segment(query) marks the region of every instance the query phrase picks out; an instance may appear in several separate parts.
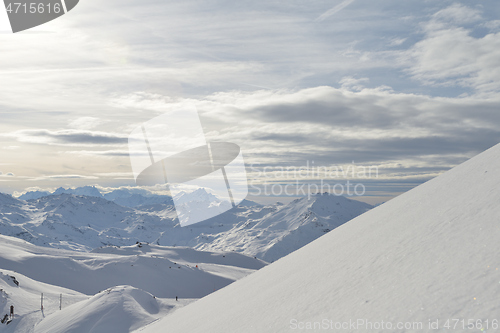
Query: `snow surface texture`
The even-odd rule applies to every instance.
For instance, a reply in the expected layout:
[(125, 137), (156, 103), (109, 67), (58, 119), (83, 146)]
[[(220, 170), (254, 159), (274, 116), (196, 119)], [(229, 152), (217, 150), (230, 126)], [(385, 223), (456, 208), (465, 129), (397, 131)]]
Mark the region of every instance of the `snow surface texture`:
[[(80, 301), (86, 300), (89, 297), (72, 290), (43, 283), (33, 280), (17, 272), (1, 269), (0, 272), (0, 316), (1, 318), (10, 313), (10, 306), (14, 305), (14, 317), (10, 323), (5, 322), (0, 325), (0, 332), (4, 333), (21, 332), (25, 333), (29, 332), (33, 332), (34, 326), (45, 317), (53, 313), (59, 309), (60, 295), (64, 295), (62, 306), (65, 307)], [(41, 310), (41, 293), (44, 292), (44, 311)]]
[[(364, 325), (331, 331), (348, 332), (430, 332), (429, 323), (438, 320), (439, 330), (450, 332), (474, 332), (482, 329), (469, 330), (460, 323), (453, 330), (453, 320), (449, 329), (444, 328), (448, 319), (471, 320), (482, 320), (483, 326), (489, 319), (489, 332), (493, 332), (492, 321), (500, 319), (500, 190), (500, 144), (442, 175), (356, 218), (295, 252), (235, 283), (181, 309), (139, 332), (144, 333), (173, 332), (179, 333), (212, 332), (276, 332), (305, 331), (315, 323), (348, 323), (360, 319), (374, 324), (384, 322), (386, 326), (376, 329)], [(422, 323), (421, 328), (396, 329), (397, 323)], [(392, 329), (386, 327), (388, 322), (392, 325)]]
[[(87, 300), (74, 304), (61, 311), (57, 311), (45, 319), (36, 326), (35, 333), (77, 333), (100, 332), (104, 333), (121, 332), (129, 332), (144, 325), (152, 322), (162, 314), (164, 315), (177, 306), (179, 306), (179, 302), (174, 300), (165, 300), (159, 299), (148, 293), (141, 290), (128, 286), (117, 286), (103, 291)], [(181, 300), (181, 304), (186, 304), (191, 301)]]
[(174, 248), (140, 244), (123, 248), (107, 248), (99, 249), (92, 253), (84, 253), (39, 247), (11, 237), (0, 236), (0, 267), (21, 273), (38, 281), (78, 291), (87, 295), (92, 295), (115, 285), (131, 285), (161, 297), (200, 298), (232, 282), (237, 278), (227, 278), (204, 270), (207, 266), (210, 271), (212, 266), (225, 266), (228, 275), (241, 276), (241, 271), (246, 270), (247, 274), (266, 265), (263, 261), (233, 252), (225, 253), (203, 252), (188, 248)]
[[(0, 333), (50, 332), (55, 333), (109, 332), (126, 332), (152, 322), (178, 307), (189, 303), (229, 284), (263, 267), (266, 262), (234, 252), (220, 253), (198, 251), (190, 248), (171, 247), (143, 244), (119, 248), (115, 247), (95, 249), (91, 254), (36, 246), (14, 237), (0, 236), (0, 316), (9, 313), (10, 304), (15, 306), (15, 317), (10, 324), (0, 324)], [(63, 295), (63, 310), (59, 310), (60, 293)], [(44, 293), (44, 311), (41, 310), (41, 293)]]
[[(271, 262), (295, 250), (353, 218), (372, 208), (370, 205), (343, 197), (321, 194), (306, 198), (298, 199), (286, 205), (278, 204), (266, 207), (244, 200), (242, 204), (220, 215), (206, 221), (187, 227), (180, 227), (174, 206), (168, 201), (159, 203), (165, 199), (125, 190), (116, 190), (104, 195), (115, 202), (105, 199), (94, 186), (68, 190), (59, 189), (53, 194), (26, 201), (16, 199), (8, 195), (0, 194), (0, 234), (17, 237), (41, 246), (82, 251), (88, 251), (101, 246), (125, 246), (141, 242), (147, 242), (167, 246), (187, 246), (201, 250), (216, 251), (236, 251)], [(129, 200), (128, 204), (136, 208), (124, 207), (117, 204), (118, 199)], [(195, 194), (202, 199), (205, 195), (210, 202), (210, 194), (200, 190)], [(35, 198), (40, 193), (30, 192), (24, 195), (27, 198)], [(158, 200), (157, 204), (139, 205), (147, 199), (151, 201)], [(74, 194), (87, 194), (83, 196)]]

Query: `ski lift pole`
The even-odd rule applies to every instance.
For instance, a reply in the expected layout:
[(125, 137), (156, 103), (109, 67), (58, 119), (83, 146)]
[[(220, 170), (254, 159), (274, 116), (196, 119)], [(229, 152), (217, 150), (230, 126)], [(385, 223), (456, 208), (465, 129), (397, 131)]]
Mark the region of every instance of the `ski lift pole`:
[(41, 309), (43, 312), (43, 293), (41, 293)]
[(62, 310), (62, 292), (60, 295), (60, 310)]

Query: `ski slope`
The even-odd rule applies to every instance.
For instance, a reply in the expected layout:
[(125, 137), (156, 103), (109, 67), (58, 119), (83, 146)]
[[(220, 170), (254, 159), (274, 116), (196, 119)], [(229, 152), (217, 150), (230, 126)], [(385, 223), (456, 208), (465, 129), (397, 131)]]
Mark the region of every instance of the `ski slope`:
[(159, 299), (148, 293), (136, 288), (129, 286), (117, 286), (103, 291), (88, 299), (72, 305), (60, 311), (56, 311), (38, 324), (35, 329), (35, 333), (77, 333), (100, 332), (128, 332), (149, 323), (153, 322), (161, 316), (173, 311), (177, 307), (181, 307), (193, 301), (191, 300), (184, 300), (176, 301), (172, 299)]
[[(105, 289), (118, 285), (130, 285), (161, 297), (200, 298), (231, 283), (241, 276), (243, 269), (247, 274), (266, 265), (263, 261), (237, 253), (203, 252), (188, 248), (174, 248), (143, 244), (122, 248), (100, 248), (91, 253), (85, 253), (40, 247), (12, 237), (0, 236), (0, 267), (20, 273), (38, 281), (74, 290), (87, 295), (93, 295)], [(205, 266), (210, 270), (213, 265), (225, 266), (225, 277), (205, 271)]]
[[(78, 302), (87, 300), (88, 296), (78, 292), (68, 289), (36, 281), (17, 272), (0, 269), (0, 317), (3, 317), (10, 312), (10, 305), (14, 306), (14, 319), (9, 323), (0, 324), (0, 332), (5, 333), (21, 332), (26, 333), (33, 332), (34, 326), (47, 316), (59, 310), (60, 302), (60, 294), (64, 295), (62, 302), (62, 308)], [(44, 293), (44, 310), (41, 309), (41, 294)]]
[[(0, 324), (0, 333), (49, 332), (53, 333), (110, 332), (108, 327), (115, 327), (117, 332), (126, 332), (152, 322), (177, 308), (215, 291), (263, 267), (266, 263), (258, 259), (233, 252), (205, 252), (189, 248), (160, 246), (141, 243), (126, 247), (101, 247), (90, 253), (85, 253), (37, 246), (16, 238), (0, 235), (0, 317), (9, 312), (10, 305), (14, 305), (16, 316), (10, 324)], [(59, 301), (62, 293), (63, 309), (59, 311)], [(41, 297), (44, 293), (44, 311), (41, 310)]]
[[(274, 332), (319, 331), (326, 329), (337, 332), (431, 332), (437, 322), (439, 331), (460, 332), (496, 331), (493, 326), (500, 317), (500, 144), (463, 164), (420, 186), (356, 218), (293, 253), (223, 289), (185, 307), (155, 323), (137, 331), (143, 333), (174, 332), (178, 333), (213, 332)], [(470, 319), (476, 326), (480, 319), (483, 328), (466, 329)]]

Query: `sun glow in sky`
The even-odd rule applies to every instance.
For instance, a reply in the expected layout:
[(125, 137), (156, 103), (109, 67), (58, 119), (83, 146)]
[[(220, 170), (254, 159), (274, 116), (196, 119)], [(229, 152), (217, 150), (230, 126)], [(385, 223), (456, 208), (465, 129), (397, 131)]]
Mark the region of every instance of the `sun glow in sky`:
[[(303, 1), (111, 1), (81, 0), (77, 7), (62, 17), (28, 31), (12, 34), (4, 11), (0, 10), (0, 153), (0, 192), (20, 193), (29, 188), (50, 189), (94, 184), (105, 187), (133, 186), (134, 182), (128, 155), (127, 138), (131, 131), (142, 123), (170, 110), (193, 106), (198, 109), (207, 140), (237, 143), (242, 149), (246, 163), (256, 169), (306, 166), (308, 162), (327, 167), (344, 165), (377, 166), (379, 178), (364, 180), (371, 203), (384, 201), (460, 163), (500, 141), (500, 8), (496, 1), (397, 1), (393, 0)], [(249, 178), (260, 183), (255, 174), (248, 168)]]

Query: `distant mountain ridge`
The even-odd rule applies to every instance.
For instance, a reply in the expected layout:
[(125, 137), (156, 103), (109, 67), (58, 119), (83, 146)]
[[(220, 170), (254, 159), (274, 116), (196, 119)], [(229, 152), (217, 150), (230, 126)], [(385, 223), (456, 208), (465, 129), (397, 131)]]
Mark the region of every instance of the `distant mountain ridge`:
[[(24, 239), (36, 245), (82, 251), (89, 251), (102, 246), (128, 246), (142, 241), (164, 246), (188, 246), (199, 250), (216, 251), (233, 251), (242, 253), (272, 262), (297, 249), (355, 217), (371, 209), (370, 205), (342, 197), (325, 194), (319, 194), (306, 198), (297, 199), (286, 205), (280, 203), (264, 206), (245, 200), (242, 204), (206, 221), (186, 227), (180, 227), (176, 210), (170, 197), (150, 194), (146, 191), (142, 192), (120, 189), (102, 195), (97, 188), (89, 186), (75, 189), (58, 189), (54, 193), (26, 201), (20, 200), (7, 195), (0, 196), (0, 233)], [(213, 195), (203, 190), (188, 194), (192, 199), (199, 196), (199, 200), (212, 200)], [(34, 197), (34, 192), (28, 192), (25, 197)]]
[(94, 186), (82, 186), (84, 187), (70, 188), (67, 189), (60, 187), (51, 193), (47, 191), (29, 191), (19, 196), (18, 199), (27, 201), (30, 200), (36, 200), (51, 195), (70, 194), (78, 196), (85, 196), (101, 198), (114, 202), (122, 206), (129, 207), (134, 207), (159, 204), (169, 205), (173, 204), (171, 196), (165, 195), (160, 195), (152, 193), (150, 191), (138, 189), (118, 189), (102, 194), (100, 190)]

